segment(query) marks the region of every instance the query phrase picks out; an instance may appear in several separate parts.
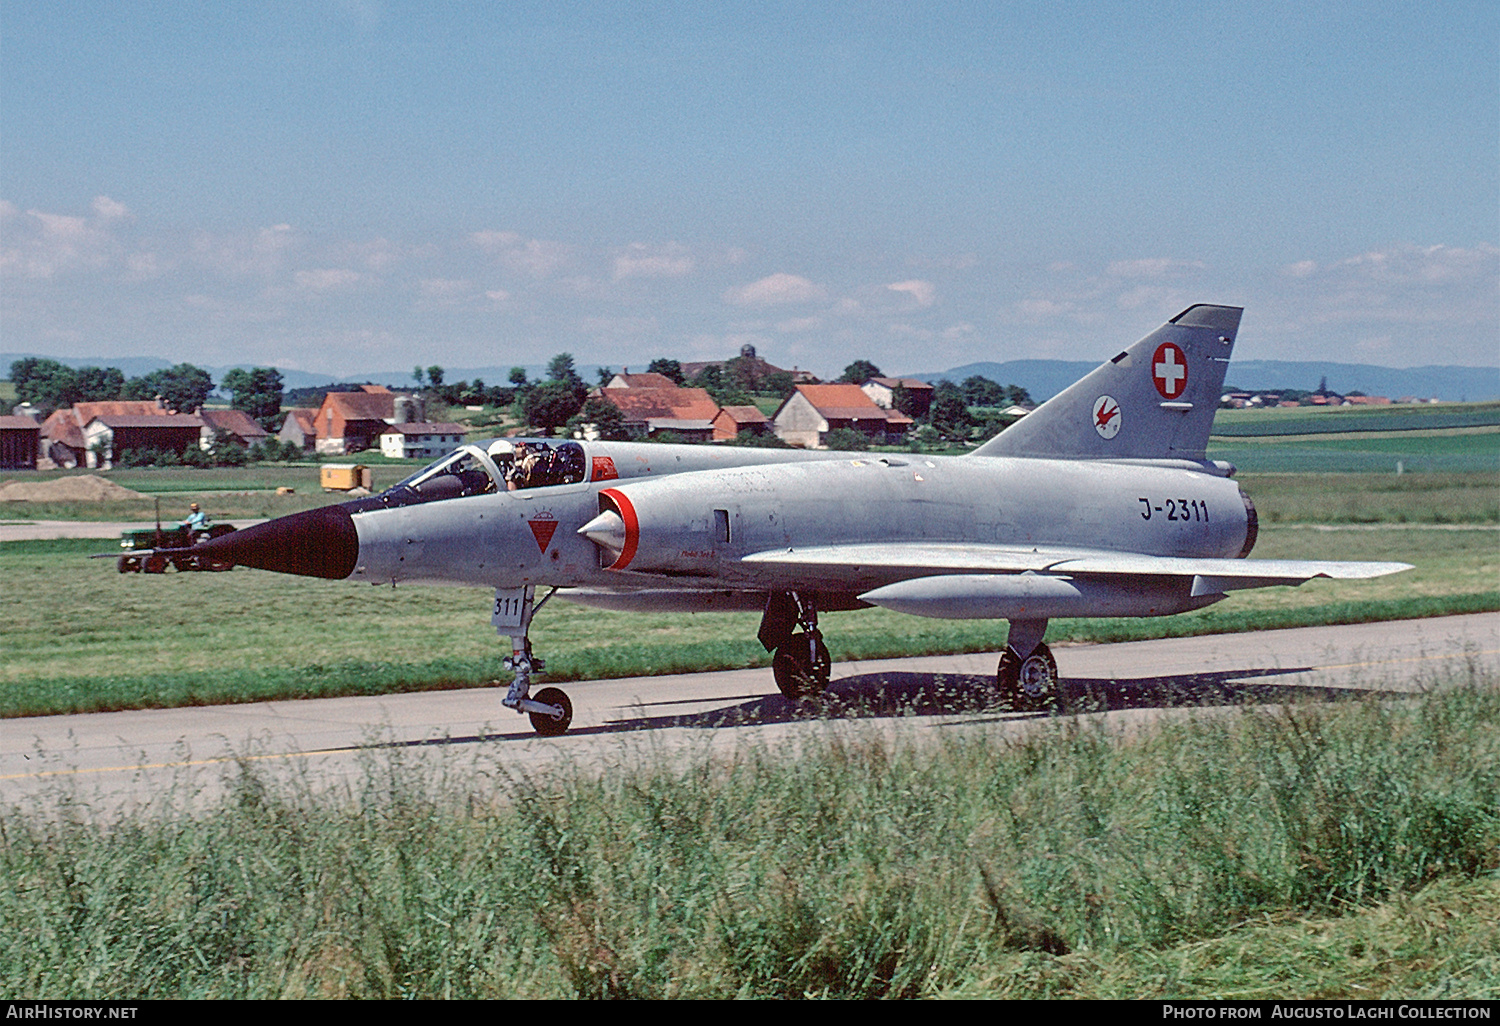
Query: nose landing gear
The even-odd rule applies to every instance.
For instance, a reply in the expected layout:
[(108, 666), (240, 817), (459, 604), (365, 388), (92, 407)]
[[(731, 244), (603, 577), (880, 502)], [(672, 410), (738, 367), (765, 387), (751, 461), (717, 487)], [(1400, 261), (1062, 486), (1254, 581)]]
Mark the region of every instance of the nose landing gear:
[(545, 669), (545, 661), (533, 655), (529, 638), (529, 629), (533, 616), (557, 592), (555, 587), (539, 602), (535, 602), (535, 587), (529, 586), (519, 589), (496, 589), (492, 623), (500, 635), (508, 635), (511, 639), (513, 653), (502, 660), (503, 667), (516, 675), (501, 705), (528, 715), (533, 727), (540, 736), (551, 737), (563, 735), (571, 724), (573, 710), (569, 697), (561, 690), (554, 687), (542, 688), (534, 698), (530, 696), (531, 676)]

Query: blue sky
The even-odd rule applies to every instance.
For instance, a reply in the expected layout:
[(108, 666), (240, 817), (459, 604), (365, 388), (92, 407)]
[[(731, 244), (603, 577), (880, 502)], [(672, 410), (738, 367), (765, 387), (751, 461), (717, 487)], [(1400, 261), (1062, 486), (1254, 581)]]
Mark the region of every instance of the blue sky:
[(1316, 359), (1393, 365), (1500, 364), (1500, 8), (1492, 3), (1382, 4), (557, 3), (229, 2), (214, 4), (8, 0), (0, 10), (0, 349), (73, 356), (153, 355), (214, 365), (238, 362), (333, 373), (412, 367), (537, 364), (564, 350), (586, 365), (732, 356), (747, 341), (773, 363), (833, 374), (861, 356), (893, 373), (938, 370), (977, 360), (1104, 357), (1197, 300), (1246, 305), (1239, 358)]

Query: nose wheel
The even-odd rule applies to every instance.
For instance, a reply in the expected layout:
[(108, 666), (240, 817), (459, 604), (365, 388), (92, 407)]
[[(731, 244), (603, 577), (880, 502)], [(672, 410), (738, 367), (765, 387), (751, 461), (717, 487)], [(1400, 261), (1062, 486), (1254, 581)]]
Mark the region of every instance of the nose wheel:
[(502, 666), (516, 674), (501, 705), (528, 716), (534, 730), (543, 738), (563, 735), (570, 726), (573, 715), (571, 702), (566, 693), (556, 687), (545, 687), (532, 696), (530, 690), (533, 674), (544, 671), (545, 661), (533, 655), (529, 638), (529, 629), (533, 616), (557, 592), (555, 588), (539, 602), (534, 602), (535, 590), (533, 586), (520, 589), (496, 589), (492, 622), (499, 634), (511, 636), (512, 654), (504, 658)]
[(529, 719), (537, 734), (544, 737), (560, 736), (566, 732), (571, 722), (573, 712), (571, 702), (563, 691), (554, 687), (548, 687), (540, 690), (533, 699), (527, 701)]

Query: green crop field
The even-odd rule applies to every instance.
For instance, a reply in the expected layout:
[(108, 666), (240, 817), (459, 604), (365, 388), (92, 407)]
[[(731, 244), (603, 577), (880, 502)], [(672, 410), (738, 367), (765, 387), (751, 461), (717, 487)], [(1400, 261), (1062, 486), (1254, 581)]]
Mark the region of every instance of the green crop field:
[(1221, 409), (1216, 414), (1212, 431), (1216, 437), (1268, 437), (1345, 432), (1374, 432), (1451, 429), (1500, 426), (1500, 402), (1417, 404), (1365, 407), (1303, 407), (1260, 409)]
[(1374, 433), (1354, 438), (1304, 435), (1271, 439), (1215, 439), (1208, 445), (1207, 458), (1231, 462), (1243, 473), (1321, 473), (1325, 474), (1466, 473), (1493, 475), (1500, 470), (1500, 429), (1481, 429), (1477, 431), (1455, 431), (1432, 435), (1394, 432)]

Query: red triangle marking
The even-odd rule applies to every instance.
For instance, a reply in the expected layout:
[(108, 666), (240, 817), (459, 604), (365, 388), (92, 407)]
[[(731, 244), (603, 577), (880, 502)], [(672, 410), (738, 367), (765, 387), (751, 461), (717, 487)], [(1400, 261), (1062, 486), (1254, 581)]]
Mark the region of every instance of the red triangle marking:
[(528, 524), (534, 536), (541, 551), (545, 552), (558, 526), (558, 522), (554, 520), (531, 520)]

